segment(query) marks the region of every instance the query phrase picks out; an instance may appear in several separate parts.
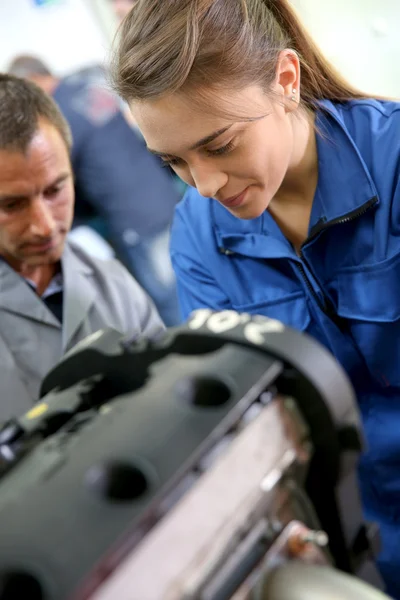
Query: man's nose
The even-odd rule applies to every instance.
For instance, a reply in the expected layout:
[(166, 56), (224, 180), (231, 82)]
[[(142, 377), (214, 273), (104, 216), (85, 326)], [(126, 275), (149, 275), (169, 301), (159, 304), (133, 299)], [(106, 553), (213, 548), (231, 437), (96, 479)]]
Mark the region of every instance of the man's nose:
[(215, 198), (220, 190), (226, 185), (228, 178), (226, 174), (211, 163), (202, 163), (192, 167), (191, 170), (191, 176), (198, 191), (203, 197), (210, 198)]
[(55, 222), (50, 207), (43, 197), (39, 196), (33, 200), (30, 213), (30, 229), (33, 234), (43, 238), (48, 238), (53, 235), (55, 228)]

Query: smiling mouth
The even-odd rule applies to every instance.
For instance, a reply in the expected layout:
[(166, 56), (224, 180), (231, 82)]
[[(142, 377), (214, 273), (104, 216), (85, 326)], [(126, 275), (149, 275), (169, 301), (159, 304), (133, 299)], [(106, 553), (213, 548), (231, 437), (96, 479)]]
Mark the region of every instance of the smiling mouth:
[(224, 200), (220, 200), (221, 204), (229, 208), (237, 207), (243, 203), (248, 189), (248, 187), (239, 194), (235, 196), (233, 196)]

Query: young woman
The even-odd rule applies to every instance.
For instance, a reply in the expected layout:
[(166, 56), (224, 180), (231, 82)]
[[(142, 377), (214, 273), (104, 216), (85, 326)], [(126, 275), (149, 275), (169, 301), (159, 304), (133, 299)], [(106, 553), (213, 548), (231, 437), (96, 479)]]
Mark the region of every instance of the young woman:
[(122, 27), (115, 63), (115, 86), (127, 101), (151, 151), (162, 157), (191, 187), (177, 210), (172, 239), (172, 256), (178, 279), (183, 316), (197, 308), (232, 309), (270, 316), (314, 336), (338, 358), (349, 374), (357, 392), (369, 446), (359, 471), (366, 515), (380, 524), (383, 543), (379, 564), (390, 594), (400, 597), (400, 104), (367, 97), (347, 84), (324, 59), (298, 21), (286, 0), (139, 0)]

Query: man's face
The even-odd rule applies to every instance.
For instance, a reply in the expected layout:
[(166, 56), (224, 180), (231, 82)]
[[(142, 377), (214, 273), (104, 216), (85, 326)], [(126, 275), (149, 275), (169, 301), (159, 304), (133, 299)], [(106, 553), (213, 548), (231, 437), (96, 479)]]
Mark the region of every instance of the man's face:
[(118, 20), (122, 21), (132, 8), (135, 0), (111, 0), (111, 5)]
[(4, 257), (10, 265), (18, 271), (25, 267), (36, 267), (51, 264), (59, 261), (63, 252), (66, 236), (72, 224), (74, 201), (74, 193), (73, 178), (68, 150), (58, 130), (47, 122), (42, 121), (25, 154), (11, 150), (0, 150), (0, 255)]

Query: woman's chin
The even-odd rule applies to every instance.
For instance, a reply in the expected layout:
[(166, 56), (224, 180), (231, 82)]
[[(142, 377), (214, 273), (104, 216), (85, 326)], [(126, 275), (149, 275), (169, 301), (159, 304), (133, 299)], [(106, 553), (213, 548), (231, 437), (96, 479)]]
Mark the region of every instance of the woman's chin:
[(229, 212), (236, 217), (245, 220), (250, 220), (259, 218), (263, 214), (267, 208), (269, 203), (268, 202), (258, 203), (249, 202), (239, 207), (229, 209)]

